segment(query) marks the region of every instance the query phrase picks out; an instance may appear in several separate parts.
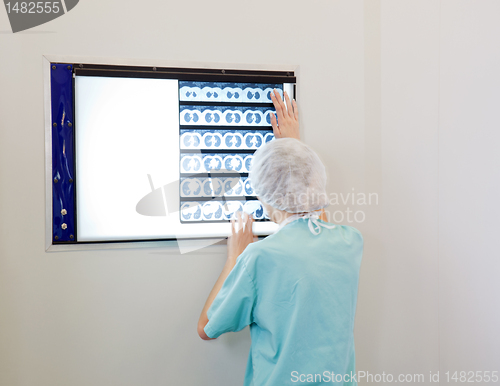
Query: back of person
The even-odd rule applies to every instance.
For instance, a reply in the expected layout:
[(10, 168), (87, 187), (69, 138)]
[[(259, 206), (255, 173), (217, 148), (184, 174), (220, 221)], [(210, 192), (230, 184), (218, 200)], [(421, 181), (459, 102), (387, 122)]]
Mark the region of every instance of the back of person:
[[(321, 385), (327, 383), (342, 385), (356, 385), (354, 338), (353, 333), (363, 241), (361, 234), (353, 227), (325, 223), (320, 220), (321, 212), (329, 203), (326, 187), (327, 176), (325, 167), (315, 152), (297, 138), (283, 138), (268, 142), (255, 152), (249, 176), (253, 188), (269, 219), (279, 225), (280, 230), (261, 241), (253, 242), (252, 219), (246, 216), (237, 215), (238, 229), (233, 221), (228, 242), (228, 259), (206, 302), (198, 323), (198, 332), (202, 339), (215, 339), (223, 333), (240, 330), (249, 324), (252, 341), (244, 382), (244, 386)], [(288, 123), (298, 129), (297, 111), (287, 110), (276, 94), (273, 102), (276, 108), (279, 124), (271, 117), (273, 132), (283, 134), (287, 131)]]
[(337, 225), (333, 229), (321, 228), (321, 234), (313, 234), (309, 228), (307, 219), (298, 219), (285, 226), (276, 233), (263, 240), (249, 245), (237, 262), (249, 275), (255, 290), (251, 314), (249, 318), (252, 342), (244, 385), (292, 385), (303, 384), (312, 385), (332, 382), (337, 374), (336, 384), (355, 385), (356, 381), (351, 381), (350, 374), (355, 372), (355, 360), (353, 331), (357, 297), (359, 270), (362, 256), (363, 240), (358, 230), (349, 226)]

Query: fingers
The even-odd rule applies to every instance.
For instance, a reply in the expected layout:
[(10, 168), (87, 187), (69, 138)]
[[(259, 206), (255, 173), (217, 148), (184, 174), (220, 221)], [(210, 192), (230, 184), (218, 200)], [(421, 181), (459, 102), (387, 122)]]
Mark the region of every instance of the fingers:
[(240, 216), (242, 223), (242, 229), (241, 227), (242, 233), (247, 233), (248, 229), (248, 214), (245, 212), (243, 212), (241, 216), (241, 213)]
[(294, 117), (294, 114), (292, 104), (289, 97), (287, 92), (285, 91), (284, 90), (284, 94), (286, 102), (288, 116), (292, 118)]
[(278, 118), (278, 122), (282, 122), (286, 114), (286, 107), (279, 93), (275, 88), (271, 94), (271, 98), (274, 106), (276, 110), (276, 113)]
[(242, 219), (241, 212), (237, 211), (236, 214), (238, 224), (238, 228), (237, 233), (242, 233), (243, 231), (243, 223)]
[(245, 212), (237, 211), (231, 222), (232, 235), (228, 239), (228, 257), (236, 257), (240, 255), (251, 242), (256, 241), (253, 232), (252, 226), (254, 221), (251, 215)]
[(254, 220), (252, 216), (251, 215), (247, 215), (247, 221), (246, 226), (247, 238), (251, 244), (251, 242), (259, 241), (258, 240), (258, 239), (253, 233), (253, 224)]
[(252, 235), (253, 235), (252, 226), (254, 220), (252, 216), (245, 212), (238, 212), (236, 213), (238, 224), (238, 233), (246, 233)]
[(232, 236), (235, 236), (235, 220), (233, 219), (231, 219), (231, 232)]
[(293, 118), (292, 105), (288, 96), (286, 93), (284, 94), (286, 99), (287, 97), (288, 110), (280, 94), (276, 88), (270, 94), (274, 106), (276, 110), (276, 115), (272, 112), (270, 117), (271, 121), (271, 124), (273, 128), (273, 133), (276, 138), (281, 138), (283, 135), (282, 128), (277, 124), (281, 123), (285, 124), (287, 119), (292, 116)]
[(276, 138), (279, 138), (281, 135), (281, 131), (278, 126), (275, 114), (271, 112), (270, 115), (271, 124), (273, 129), (273, 133)]
[[(238, 211), (237, 213), (236, 211), (236, 219), (231, 219), (231, 225), (232, 235), (235, 235), (237, 233), (252, 232), (252, 225), (254, 221), (253, 217), (251, 216), (247, 213)], [(238, 225), (235, 225), (237, 221)]]
[(286, 107), (284, 102), (280, 94), (277, 89), (274, 89), (274, 95), (276, 99), (277, 102), (283, 111), (286, 111)]
[(292, 101), (291, 101), (287, 92), (285, 91), (284, 90), (284, 94), (286, 102), (288, 115), (292, 118), (295, 118), (297, 121), (299, 118), (298, 111), (298, 107), (296, 102), (294, 98)]
[(272, 89), (274, 90), (270, 92), (270, 96), (273, 104), (276, 110), (277, 109), (280, 107), (277, 97), (276, 99), (276, 97), (275, 93), (276, 89)]
[(299, 118), (298, 107), (296, 102), (295, 99), (292, 102), (293, 110), (295, 119), (298, 121)]
[(246, 213), (245, 212), (246, 228), (245, 230), (251, 237), (253, 234), (252, 226), (253, 222), (253, 217)]

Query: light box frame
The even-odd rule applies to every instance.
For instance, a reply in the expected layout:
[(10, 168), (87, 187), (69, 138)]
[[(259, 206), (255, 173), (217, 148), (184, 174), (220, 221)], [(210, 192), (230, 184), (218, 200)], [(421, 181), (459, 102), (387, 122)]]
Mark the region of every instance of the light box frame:
[[(54, 251), (96, 249), (105, 249), (147, 247), (171, 247), (175, 250), (178, 242), (174, 239), (155, 239), (90, 241), (54, 240), (53, 221), (53, 191), (52, 146), (53, 127), (51, 95), (51, 73), (53, 66), (71, 66), (71, 72), (79, 75), (117, 77), (154, 78), (185, 80), (192, 80), (193, 74), (197, 81), (232, 82), (253, 82), (260, 83), (264, 80), (270, 83), (292, 83), (296, 84), (297, 66), (261, 66), (236, 64), (230, 65), (185, 62), (155, 61), (156, 65), (150, 65), (151, 61), (131, 59), (114, 59), (110, 60), (95, 58), (87, 58), (64, 56), (43, 56), (45, 114), (45, 148), (46, 152), (45, 161), (46, 183), (46, 251)], [(205, 246), (203, 238), (188, 239), (195, 245)], [(220, 245), (212, 246), (211, 250), (219, 253)], [(72, 75), (73, 83), (72, 89), (74, 94), (74, 75)], [(73, 111), (75, 110), (73, 93)]]

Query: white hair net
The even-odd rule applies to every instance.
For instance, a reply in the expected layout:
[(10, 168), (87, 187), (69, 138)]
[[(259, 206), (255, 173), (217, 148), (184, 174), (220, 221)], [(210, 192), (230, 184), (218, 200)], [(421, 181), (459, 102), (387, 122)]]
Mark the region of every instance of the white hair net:
[(249, 176), (256, 195), (265, 203), (277, 209), (292, 213), (309, 212), (323, 208), (329, 204), (326, 192), (326, 172), (323, 164), (315, 152), (308, 146), (296, 139), (290, 138), (281, 138), (269, 142), (257, 150), (254, 155)]

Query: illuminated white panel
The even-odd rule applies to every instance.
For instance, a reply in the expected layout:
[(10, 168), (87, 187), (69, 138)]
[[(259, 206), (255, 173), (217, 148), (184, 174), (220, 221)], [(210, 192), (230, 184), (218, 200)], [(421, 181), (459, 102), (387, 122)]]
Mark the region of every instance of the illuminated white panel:
[(88, 77), (76, 77), (75, 92), (76, 106), (77, 206), (78, 241), (152, 238), (165, 237), (165, 220), (160, 216), (143, 216), (136, 212), (136, 205), (151, 189), (148, 174), (152, 176), (154, 183), (160, 184), (177, 178), (178, 148), (178, 85), (176, 80), (126, 78)]
[(284, 91), (286, 91), (290, 98), (293, 99), (295, 98), (294, 91), (294, 84), (286, 83), (283, 85)]
[[(226, 223), (180, 223), (179, 214), (179, 95), (178, 81), (162, 79), (116, 78), (76, 76), (75, 82), (76, 176), (78, 241), (99, 241), (173, 238), (226, 237), (230, 232), (230, 224)], [(261, 235), (272, 233), (278, 228), (273, 222), (254, 223), (254, 233)]]

